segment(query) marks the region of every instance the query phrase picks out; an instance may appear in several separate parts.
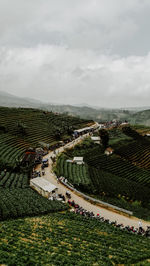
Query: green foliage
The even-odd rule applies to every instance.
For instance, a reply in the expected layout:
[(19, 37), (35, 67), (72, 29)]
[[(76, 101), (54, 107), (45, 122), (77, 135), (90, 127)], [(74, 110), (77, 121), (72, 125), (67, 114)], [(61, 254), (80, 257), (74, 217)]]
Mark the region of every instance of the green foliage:
[(99, 130), (99, 135), (101, 139), (102, 144), (104, 147), (104, 148), (108, 147), (109, 137), (109, 135), (107, 131), (108, 130), (102, 129)]
[(84, 190), (90, 190), (90, 186), (91, 184), (88, 170), (88, 166), (86, 164), (82, 165), (79, 165), (75, 163), (67, 162), (67, 156), (63, 154), (64, 155), (59, 156), (57, 160), (57, 162), (56, 171), (58, 176), (63, 176), (68, 179), (68, 181), (78, 188), (82, 188)]
[(0, 188), (0, 199), (1, 197), (0, 206), (0, 220), (2, 220), (19, 217), (30, 216), (53, 212), (55, 211), (62, 210), (66, 209), (66, 206), (61, 203), (57, 201), (51, 201), (43, 197), (30, 188), (21, 189), (19, 188), (9, 189), (5, 188), (5, 189)]
[(0, 107), (0, 119), (1, 123), (0, 128), (0, 169), (6, 168), (10, 170), (9, 171), (18, 169), (25, 152), (29, 147), (38, 147), (41, 142), (45, 143), (51, 146), (55, 145), (59, 140), (65, 138), (69, 138), (68, 134), (72, 134), (73, 129), (83, 127), (89, 122), (78, 118), (60, 114), (55, 114), (51, 112), (44, 112), (39, 110), (33, 109), (17, 108), (8, 108)]
[[(119, 157), (114, 154), (110, 156), (104, 155), (101, 146), (94, 144), (89, 140), (85, 141), (79, 145), (76, 145), (74, 149), (69, 149), (65, 151), (65, 155), (60, 156), (57, 162), (56, 168), (57, 170), (57, 174), (65, 177), (75, 186), (83, 191), (103, 197), (104, 196), (110, 199), (118, 199), (118, 195), (125, 198), (126, 206), (129, 209), (134, 209), (135, 213), (142, 216), (142, 208), (149, 204), (150, 184), (150, 180), (149, 176), (150, 172), (138, 167), (127, 161)], [(74, 156), (83, 156), (86, 168), (86, 174), (81, 174), (84, 176), (80, 176), (80, 175), (75, 168), (74, 164), (65, 162), (68, 159), (72, 159)], [(134, 203), (137, 199), (138, 202), (143, 202), (139, 212), (137, 212), (137, 207), (128, 203), (132, 200)], [(120, 200), (117, 204), (122, 205), (125, 203)], [(146, 210), (147, 216), (150, 211)], [(86, 187), (85, 179), (88, 185)], [(133, 141), (131, 144), (135, 143)]]
[(131, 137), (136, 140), (138, 140), (142, 142), (143, 141), (144, 143), (145, 140), (146, 139), (135, 130), (129, 126), (124, 126), (122, 129), (123, 133), (130, 137)]
[(20, 219), (2, 222), (0, 224), (1, 237), (0, 244), (1, 264), (10, 265), (89, 265), (87, 266), (96, 265), (135, 265), (139, 262), (144, 261), (148, 263), (150, 246), (150, 242), (147, 238), (131, 234), (104, 223), (70, 213), (59, 213), (33, 218)]
[(116, 148), (115, 153), (122, 157), (121, 158), (125, 159), (129, 161), (133, 164), (138, 166), (141, 168), (150, 170), (150, 142), (141, 143), (140, 141), (134, 141), (131, 143), (126, 144), (128, 145), (123, 145), (120, 147)]
[(0, 171), (0, 187), (7, 188), (12, 188), (10, 189), (17, 188), (24, 188), (28, 187), (29, 183), (29, 178), (28, 174), (23, 173), (19, 173), (11, 172), (2, 171), (1, 173)]

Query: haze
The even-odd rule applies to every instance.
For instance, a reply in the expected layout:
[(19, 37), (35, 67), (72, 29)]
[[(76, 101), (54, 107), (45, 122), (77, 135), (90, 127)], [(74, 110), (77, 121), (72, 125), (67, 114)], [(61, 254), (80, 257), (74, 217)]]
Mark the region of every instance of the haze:
[(150, 0), (128, 0), (124, 1), (118, 0), (54, 0), (32, 0), (28, 1), (22, 0), (0, 0), (0, 90), (23, 97), (31, 97), (42, 101), (69, 104), (78, 104), (85, 103), (102, 107), (114, 107), (145, 106), (149, 105), (150, 91), (150, 37), (149, 33), (150, 15)]

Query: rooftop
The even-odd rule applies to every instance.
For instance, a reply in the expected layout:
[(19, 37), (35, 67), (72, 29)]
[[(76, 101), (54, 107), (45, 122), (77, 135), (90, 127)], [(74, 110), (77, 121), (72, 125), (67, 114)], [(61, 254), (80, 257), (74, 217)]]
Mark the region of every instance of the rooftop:
[(36, 177), (38, 178), (34, 178), (30, 180), (30, 184), (32, 183), (33, 185), (38, 186), (38, 187), (43, 189), (44, 191), (51, 192), (57, 188), (57, 187), (43, 178), (41, 177)]

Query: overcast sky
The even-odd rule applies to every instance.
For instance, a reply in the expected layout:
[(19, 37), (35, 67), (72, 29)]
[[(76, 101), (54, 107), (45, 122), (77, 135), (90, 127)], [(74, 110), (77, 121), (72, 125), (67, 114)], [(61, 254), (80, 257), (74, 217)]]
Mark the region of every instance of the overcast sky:
[(44, 101), (56, 103), (73, 104), (85, 103), (102, 107), (115, 107), (150, 106), (150, 35), (149, 31), (150, 19), (150, 0), (36, 0), (0, 0), (0, 90), (24, 97), (30, 97)]

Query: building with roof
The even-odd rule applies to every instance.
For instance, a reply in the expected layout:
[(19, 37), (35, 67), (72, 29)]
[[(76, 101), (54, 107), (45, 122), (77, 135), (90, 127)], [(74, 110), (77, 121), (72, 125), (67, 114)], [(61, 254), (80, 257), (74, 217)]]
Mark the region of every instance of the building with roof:
[(106, 148), (106, 149), (104, 153), (107, 155), (111, 155), (112, 154), (114, 150), (110, 147)]
[(82, 164), (84, 164), (83, 159), (83, 157), (74, 157), (73, 160), (73, 162), (81, 165)]
[(56, 196), (58, 189), (57, 187), (45, 179), (41, 177), (36, 177), (38, 178), (34, 178), (30, 180), (30, 186), (34, 189), (40, 194), (45, 197), (48, 198), (52, 196)]
[(95, 142), (93, 143), (100, 144), (101, 143), (101, 139), (100, 136), (91, 136), (91, 139)]

